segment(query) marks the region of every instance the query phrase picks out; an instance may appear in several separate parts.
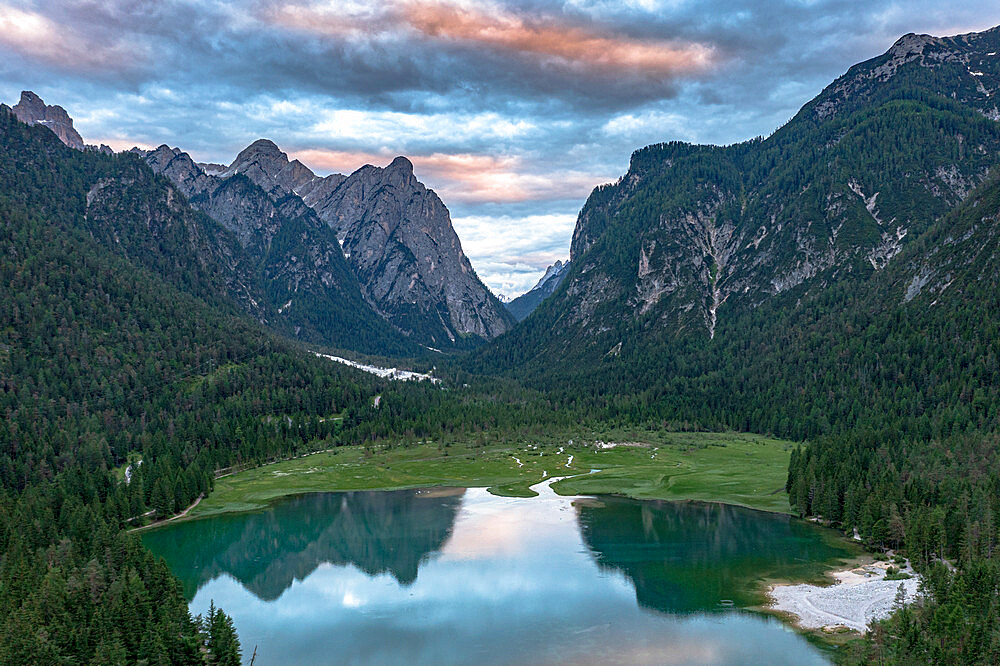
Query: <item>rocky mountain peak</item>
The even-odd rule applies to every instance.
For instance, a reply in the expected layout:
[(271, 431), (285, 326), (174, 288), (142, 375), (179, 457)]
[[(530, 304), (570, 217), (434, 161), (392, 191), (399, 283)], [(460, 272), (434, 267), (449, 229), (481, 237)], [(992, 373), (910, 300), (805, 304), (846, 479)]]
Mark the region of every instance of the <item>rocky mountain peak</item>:
[(433, 345), (455, 343), (466, 333), (489, 339), (503, 332), (511, 325), (511, 319), (501, 304), (480, 281), (464, 253), (444, 202), (415, 177), (411, 161), (401, 155), (385, 167), (365, 165), (346, 177), (336, 174), (301, 188), (303, 198), (336, 233), (367, 297), (398, 327), (405, 331), (418, 334)]
[(322, 179), (298, 160), (289, 160), (288, 155), (284, 152), (271, 140), (264, 138), (255, 141), (238, 154), (236, 158), (223, 175), (227, 177), (240, 173), (244, 174), (259, 186), (273, 194), (287, 193), (291, 192), (302, 196)]
[(253, 180), (256, 171), (272, 179), (287, 165), (289, 161), (286, 154), (280, 150), (274, 142), (268, 139), (258, 139), (242, 150), (230, 165), (227, 175), (233, 175), (237, 173), (245, 173)]
[(888, 51), (889, 57), (904, 57), (921, 54), (927, 46), (933, 43), (942, 43), (942, 39), (926, 34), (908, 33), (897, 40)]
[(48, 106), (38, 95), (31, 91), (22, 91), (19, 102), (12, 109), (15, 115), (20, 121), (30, 125), (43, 125), (55, 133), (63, 143), (70, 147), (81, 150), (85, 148), (83, 139), (73, 126), (73, 120), (61, 106)]
[(561, 260), (557, 260), (556, 262), (548, 267), (547, 268), (543, 276), (536, 285), (536, 287), (540, 284), (544, 283), (548, 279), (554, 274), (558, 273), (562, 270), (564, 265)]
[[(272, 220), (277, 214), (286, 219), (322, 226), (331, 239), (343, 242), (343, 252), (360, 285), (363, 297), (397, 328), (431, 345), (462, 344), (461, 337), (470, 334), (488, 339), (506, 330), (513, 320), (479, 280), (462, 250), (443, 202), (415, 178), (411, 161), (399, 156), (384, 168), (366, 165), (347, 177), (337, 173), (321, 178), (298, 160), (292, 160), (270, 139), (259, 139), (243, 149), (221, 173), (212, 165), (198, 166), (187, 154), (164, 145), (143, 155), (154, 170), (167, 176), (203, 211), (235, 234), (242, 245), (265, 248), (280, 230)], [(249, 184), (233, 177), (238, 174), (247, 177)]]
[[(947, 93), (952, 99), (975, 108), (989, 118), (1000, 118), (995, 96), (1000, 87), (1000, 71), (997, 67), (996, 53), (1000, 50), (1000, 26), (986, 31), (945, 37), (911, 33), (902, 36), (883, 54), (854, 66), (828, 86), (823, 93), (806, 106), (822, 122), (839, 113), (854, 110), (880, 96), (904, 95), (921, 78), (941, 76), (944, 71), (953, 78), (952, 87)], [(922, 74), (916, 74), (917, 68), (925, 70)]]
[(386, 167), (386, 171), (391, 172), (399, 172), (411, 175), (413, 174), (413, 165), (411, 161), (404, 156), (398, 156)]
[(282, 151), (278, 147), (271, 139), (261, 138), (253, 142), (238, 154), (231, 166), (236, 166), (258, 160), (267, 163), (273, 163), (282, 166), (288, 163), (287, 155)]
[(173, 148), (165, 144), (163, 144), (146, 154), (147, 159), (154, 159), (160, 161), (164, 160), (168, 162), (182, 152), (177, 148)]
[(380, 170), (382, 178), (390, 185), (403, 189), (409, 189), (418, 187), (424, 187), (416, 179), (414, 175), (412, 163), (406, 157), (398, 156), (386, 167)]

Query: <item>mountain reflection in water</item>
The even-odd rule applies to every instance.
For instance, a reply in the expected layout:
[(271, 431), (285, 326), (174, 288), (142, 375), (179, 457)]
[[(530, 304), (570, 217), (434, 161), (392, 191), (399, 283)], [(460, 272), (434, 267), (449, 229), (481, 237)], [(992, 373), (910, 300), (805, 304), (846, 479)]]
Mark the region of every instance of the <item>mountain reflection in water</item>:
[(820, 577), (824, 563), (849, 555), (842, 542), (829, 531), (787, 515), (764, 513), (736, 506), (714, 503), (671, 502), (651, 500), (639, 501), (616, 497), (577, 501), (581, 536), (602, 567), (621, 571), (634, 583), (638, 602), (647, 608), (674, 613), (725, 611), (728, 605), (720, 605), (720, 600), (731, 601), (740, 608), (764, 603), (758, 583), (763, 580), (780, 578), (807, 579)]
[(276, 502), (262, 512), (223, 515), (218, 517), (181, 523), (172, 528), (153, 531), (144, 538), (148, 547), (165, 558), (184, 585), (185, 595), (191, 600), (200, 585), (228, 573), (261, 600), (274, 601), (297, 580), (305, 580), (320, 564), (351, 565), (372, 576), (387, 573), (404, 586), (416, 581), (420, 560), (439, 550), (452, 529), (465, 489), (436, 489), (432, 491), (407, 491), (317, 493), (302, 495)]
[(638, 501), (618, 498), (564, 498), (542, 483), (535, 498), (498, 498), (481, 489), (310, 494), (279, 501), (259, 512), (223, 515), (169, 526), (144, 534), (145, 543), (182, 579), (194, 613), (204, 613), (212, 600), (233, 615), (247, 655), (258, 645), (258, 663), (734, 663), (823, 663), (823, 654), (774, 619), (739, 610), (757, 602), (754, 585), (761, 575), (809, 575), (846, 552), (816, 527), (787, 517), (719, 505)]

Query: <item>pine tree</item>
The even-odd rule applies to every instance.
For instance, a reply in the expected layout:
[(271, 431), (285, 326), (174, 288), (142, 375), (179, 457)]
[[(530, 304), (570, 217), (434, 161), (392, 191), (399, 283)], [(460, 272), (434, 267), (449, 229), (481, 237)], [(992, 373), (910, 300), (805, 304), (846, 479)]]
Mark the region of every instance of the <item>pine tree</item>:
[(215, 666), (240, 666), (241, 651), (240, 645), (232, 618), (220, 609), (215, 608), (213, 599), (210, 603), (209, 613), (205, 621), (207, 636), (206, 640), (207, 656), (206, 661)]

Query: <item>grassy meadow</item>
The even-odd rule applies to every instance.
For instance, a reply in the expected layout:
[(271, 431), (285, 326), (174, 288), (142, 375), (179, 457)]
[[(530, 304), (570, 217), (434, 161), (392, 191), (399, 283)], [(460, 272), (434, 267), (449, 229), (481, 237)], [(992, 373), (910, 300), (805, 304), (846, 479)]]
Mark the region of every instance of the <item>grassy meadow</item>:
[(562, 442), (506, 444), (420, 444), (413, 446), (341, 447), (217, 478), (214, 489), (190, 514), (190, 518), (259, 508), (275, 497), (306, 492), (412, 488), (433, 486), (486, 487), (498, 495), (533, 496), (530, 486), (550, 477), (569, 477), (552, 485), (562, 495), (591, 494), (618, 494), (644, 499), (720, 501), (775, 512), (789, 512), (788, 499), (784, 489), (792, 443), (757, 435), (737, 433), (655, 433), (612, 433), (606, 441), (596, 437), (585, 442), (567, 438)]

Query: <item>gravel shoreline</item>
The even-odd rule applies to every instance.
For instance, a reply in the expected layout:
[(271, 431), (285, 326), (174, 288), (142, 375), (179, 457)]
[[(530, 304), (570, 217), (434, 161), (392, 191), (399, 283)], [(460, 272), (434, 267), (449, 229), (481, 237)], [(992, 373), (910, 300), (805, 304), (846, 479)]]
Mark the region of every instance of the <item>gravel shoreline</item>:
[(907, 564), (902, 568), (903, 572), (910, 574), (911, 578), (904, 580), (885, 580), (888, 563), (877, 562), (872, 564), (833, 573), (837, 582), (830, 586), (775, 584), (769, 590), (771, 609), (797, 616), (800, 628), (835, 631), (845, 628), (861, 633), (866, 633), (870, 622), (888, 617), (893, 610), (899, 588), (902, 583), (905, 593), (905, 603), (911, 603), (918, 596), (919, 578)]

